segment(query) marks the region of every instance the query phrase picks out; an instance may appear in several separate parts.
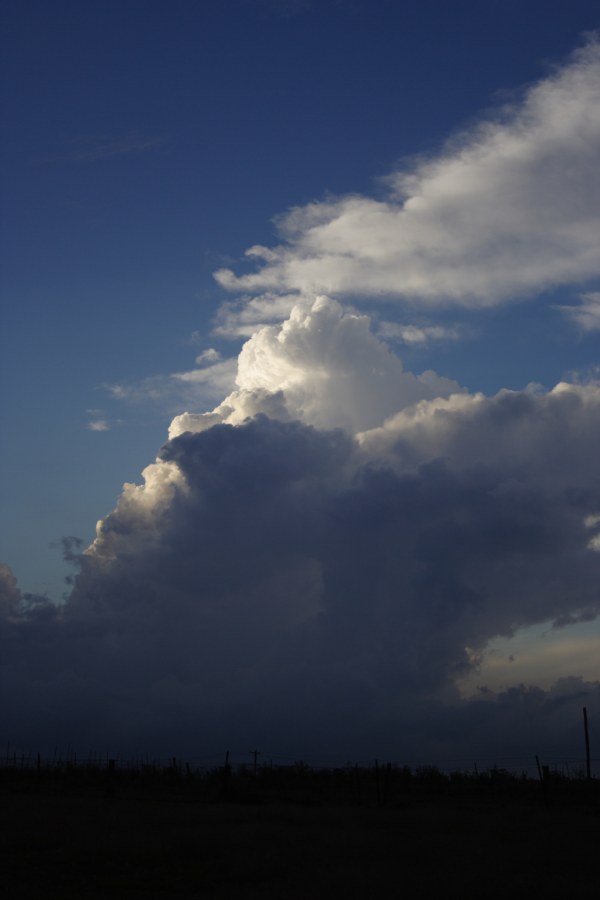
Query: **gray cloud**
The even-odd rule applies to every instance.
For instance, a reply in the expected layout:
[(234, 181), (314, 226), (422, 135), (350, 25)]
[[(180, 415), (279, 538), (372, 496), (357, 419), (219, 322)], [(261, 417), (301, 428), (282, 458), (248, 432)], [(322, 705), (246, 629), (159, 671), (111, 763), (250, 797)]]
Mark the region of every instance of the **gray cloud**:
[(596, 619), (598, 615), (598, 611), (594, 609), (588, 610), (584, 609), (575, 614), (563, 614), (553, 621), (552, 626), (553, 629), (563, 628), (567, 626), (586, 622), (590, 622)]
[(580, 302), (576, 305), (566, 306), (564, 305), (556, 307), (560, 310), (568, 317), (584, 332), (591, 332), (600, 330), (600, 291), (586, 293), (581, 295)]
[(155, 406), (171, 415), (186, 405), (201, 405), (217, 399), (233, 387), (236, 367), (235, 359), (212, 360), (206, 357), (197, 361), (197, 368), (173, 373), (148, 376), (137, 381), (118, 383), (106, 383), (98, 387), (107, 392), (112, 399), (136, 406)]
[(18, 615), (21, 599), (20, 591), (17, 586), (17, 580), (7, 564), (0, 563), (0, 619), (8, 619)]

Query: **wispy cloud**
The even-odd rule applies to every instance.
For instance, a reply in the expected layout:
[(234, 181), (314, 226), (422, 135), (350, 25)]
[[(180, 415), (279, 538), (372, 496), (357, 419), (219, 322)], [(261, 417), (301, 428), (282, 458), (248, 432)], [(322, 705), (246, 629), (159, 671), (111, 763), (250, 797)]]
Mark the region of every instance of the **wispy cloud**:
[(94, 432), (105, 432), (110, 430), (116, 424), (120, 424), (120, 422), (110, 419), (107, 415), (105, 409), (91, 408), (86, 410), (86, 413), (88, 420), (85, 426), (87, 430)]
[(556, 307), (573, 321), (579, 328), (585, 332), (600, 330), (600, 292), (589, 292), (581, 295), (581, 302), (577, 305), (561, 305)]
[(45, 158), (45, 162), (93, 162), (114, 157), (143, 153), (160, 147), (167, 143), (170, 138), (166, 135), (146, 135), (136, 132), (129, 132), (123, 136), (93, 135), (83, 135), (72, 140), (65, 151)]
[(197, 365), (211, 365), (221, 360), (222, 356), (220, 352), (213, 348), (208, 348), (200, 353), (195, 360)]
[(235, 301), (226, 302), (222, 304), (217, 314), (213, 331), (215, 336), (230, 339), (249, 337), (257, 331), (262, 326), (282, 321), (289, 315), (293, 307), (299, 302), (300, 298), (297, 293), (284, 294), (266, 293), (259, 296), (246, 295)]
[(377, 331), (379, 336), (387, 340), (395, 340), (410, 345), (419, 345), (424, 346), (436, 341), (457, 340), (464, 336), (464, 329), (458, 326), (402, 324), (388, 321), (382, 321)]
[(139, 405), (154, 404), (171, 413), (184, 407), (202, 405), (209, 403), (229, 392), (234, 386), (236, 367), (236, 359), (221, 359), (219, 353), (212, 348), (197, 357), (199, 368), (174, 373), (153, 375), (136, 381), (117, 383), (106, 383), (101, 386), (113, 399)]

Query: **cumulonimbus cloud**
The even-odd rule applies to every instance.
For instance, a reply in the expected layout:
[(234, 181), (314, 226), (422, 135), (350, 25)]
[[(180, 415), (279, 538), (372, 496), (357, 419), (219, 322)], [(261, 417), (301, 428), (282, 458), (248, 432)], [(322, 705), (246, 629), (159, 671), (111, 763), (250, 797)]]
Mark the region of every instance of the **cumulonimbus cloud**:
[[(454, 140), (442, 154), (390, 174), (384, 200), (354, 194), (293, 209), (278, 220), (282, 242), (273, 248), (254, 246), (246, 254), (259, 265), (254, 272), (238, 275), (228, 268), (215, 272), (216, 279), (226, 290), (266, 295), (251, 302), (265, 307), (279, 295), (324, 293), (364, 300), (384, 296), (413, 300), (421, 306), (451, 305), (486, 307), (564, 284), (578, 284), (600, 276), (598, 241), (600, 227), (600, 43), (593, 37), (565, 66), (531, 87), (520, 101)], [(225, 319), (230, 332), (235, 329), (234, 311), (229, 307)], [(246, 303), (238, 310), (242, 328)]]
[[(524, 706), (545, 722), (559, 695), (564, 718), (580, 705), (582, 694), (591, 707), (598, 701), (598, 688), (574, 680), (547, 693), (534, 688), (464, 702), (457, 687), (493, 638), (537, 622), (588, 620), (600, 611), (600, 555), (594, 543), (600, 531), (600, 488), (596, 453), (600, 442), (600, 385), (561, 384), (551, 391), (500, 392), (496, 397), (472, 395), (441, 381), (441, 396), (389, 359), (390, 351), (368, 330), (368, 321), (323, 298), (292, 313), (288, 322), (255, 334), (240, 356), (238, 378), (243, 386), (204, 420), (193, 413), (175, 423), (173, 435), (138, 485), (126, 485), (114, 511), (99, 523), (96, 540), (80, 558), (80, 570), (65, 608), (58, 610), (39, 604), (18, 616), (16, 585), (5, 571), (1, 629), (5, 710), (12, 727), (31, 733), (31, 718), (97, 745), (99, 734), (140, 746), (169, 741), (187, 749), (252, 736), (271, 746), (346, 754), (383, 746), (405, 754), (419, 738), (422, 754), (457, 748), (456, 721), (471, 736), (484, 719), (497, 740), (494, 722), (520, 726)], [(353, 413), (327, 428), (338, 412), (322, 387), (322, 379)], [(355, 397), (351, 361), (360, 375), (385, 371)], [(394, 411), (388, 378), (399, 400)]]
[[(494, 752), (546, 739), (562, 749), (572, 744), (569, 730), (583, 700), (600, 715), (600, 685), (583, 682), (578, 668), (548, 691), (522, 685), (467, 701), (460, 693), (460, 679), (475, 670), (491, 639), (550, 620), (565, 628), (600, 615), (600, 484), (597, 459), (600, 442), (600, 383), (560, 383), (554, 389), (472, 394), (432, 371), (413, 375), (373, 332), (368, 317), (324, 295), (328, 292), (364, 299), (385, 295), (432, 305), (490, 306), (529, 292), (600, 276), (597, 236), (600, 231), (600, 44), (592, 39), (567, 65), (530, 89), (519, 104), (466, 135), (438, 157), (392, 175), (386, 200), (352, 196), (293, 210), (281, 221), (282, 245), (251, 249), (260, 266), (252, 275), (217, 274), (221, 285), (250, 295), (222, 309), (218, 324), (223, 336), (248, 336), (236, 363), (205, 353), (193, 374), (181, 373), (168, 382), (193, 389), (208, 382), (225, 399), (209, 412), (186, 412), (174, 417), (167, 442), (138, 485), (125, 484), (114, 511), (98, 524), (96, 540), (78, 558), (79, 571), (66, 604), (61, 609), (39, 598), (26, 604), (8, 567), (0, 567), (0, 689), (5, 727), (35, 742), (41, 732), (94, 746), (126, 742), (127, 749), (221, 747), (248, 740), (297, 753), (327, 749), (337, 755), (381, 749), (388, 755), (454, 752), (484, 746), (483, 724)], [(597, 297), (591, 290), (579, 308), (581, 326), (595, 329)], [(144, 386), (161, 394), (163, 381)]]

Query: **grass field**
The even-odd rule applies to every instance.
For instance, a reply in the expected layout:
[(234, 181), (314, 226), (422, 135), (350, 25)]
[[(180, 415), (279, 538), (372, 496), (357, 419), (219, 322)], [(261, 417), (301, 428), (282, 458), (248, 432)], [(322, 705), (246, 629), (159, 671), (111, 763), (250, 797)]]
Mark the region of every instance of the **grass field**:
[(590, 808), (546, 810), (541, 802), (502, 801), (500, 797), (473, 802), (431, 797), (382, 807), (356, 804), (336, 805), (276, 801), (260, 802), (202, 802), (188, 797), (140, 790), (88, 791), (34, 790), (3, 784), (0, 793), (1, 858), (0, 889), (7, 900), (81, 900), (101, 898), (132, 900), (214, 898), (220, 900), (248, 898), (357, 898), (498, 898), (502, 897), (575, 898), (600, 895), (600, 815)]

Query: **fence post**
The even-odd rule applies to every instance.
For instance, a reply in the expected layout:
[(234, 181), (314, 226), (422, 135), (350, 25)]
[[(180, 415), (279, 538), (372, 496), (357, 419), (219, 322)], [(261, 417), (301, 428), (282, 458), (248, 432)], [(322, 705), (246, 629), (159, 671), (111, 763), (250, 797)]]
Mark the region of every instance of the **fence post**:
[(539, 757), (537, 755), (535, 757), (543, 795), (544, 805), (547, 810), (549, 807), (547, 788), (547, 784), (545, 776), (546, 775), (547, 767), (546, 766), (542, 767), (540, 763)]
[(257, 774), (257, 758), (259, 754), (260, 756), (260, 751), (256, 750), (249, 751), (249, 752), (253, 757), (253, 772), (255, 778)]
[(221, 786), (221, 799), (226, 799), (229, 794), (229, 787), (231, 771), (231, 767), (229, 763), (229, 750), (227, 749), (225, 757), (225, 763), (222, 771)]
[(114, 758), (107, 759), (108, 766), (107, 771), (107, 783), (105, 795), (107, 798), (112, 797), (113, 793), (114, 785), (114, 776), (115, 772), (116, 762)]

